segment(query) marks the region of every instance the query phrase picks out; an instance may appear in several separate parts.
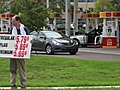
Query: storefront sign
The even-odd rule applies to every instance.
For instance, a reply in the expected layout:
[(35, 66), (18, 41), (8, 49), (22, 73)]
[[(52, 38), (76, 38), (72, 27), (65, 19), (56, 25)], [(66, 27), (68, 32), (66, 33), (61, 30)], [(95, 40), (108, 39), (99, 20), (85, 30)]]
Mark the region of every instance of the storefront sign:
[(102, 47), (105, 48), (117, 48), (117, 38), (115, 37), (103, 37), (102, 44), (103, 42)]

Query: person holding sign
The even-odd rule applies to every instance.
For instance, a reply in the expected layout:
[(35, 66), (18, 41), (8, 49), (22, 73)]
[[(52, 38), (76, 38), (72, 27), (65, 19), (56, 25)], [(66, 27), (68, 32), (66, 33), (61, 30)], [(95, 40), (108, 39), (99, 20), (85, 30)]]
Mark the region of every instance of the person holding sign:
[[(27, 81), (26, 74), (25, 65), (25, 61), (22, 57), (20, 58), (11, 58), (10, 61), (10, 79), (11, 87), (14, 88), (14, 87), (17, 88), (17, 82), (16, 84), (17, 74), (17, 69), (18, 69), (20, 76), (21, 89), (22, 88), (26, 88), (26, 79)], [(28, 35), (29, 35), (29, 29), (22, 24), (21, 22), (21, 18), (20, 17), (16, 15), (17, 16), (13, 16), (12, 19), (13, 29), (12, 27), (11, 34), (14, 35), (25, 35), (23, 36)], [(17, 47), (16, 49), (18, 49)]]

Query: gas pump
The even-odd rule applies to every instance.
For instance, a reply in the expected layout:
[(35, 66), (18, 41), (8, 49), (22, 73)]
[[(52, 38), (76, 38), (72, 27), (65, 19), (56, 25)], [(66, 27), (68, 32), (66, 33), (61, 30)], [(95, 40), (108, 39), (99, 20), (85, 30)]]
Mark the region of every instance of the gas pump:
[(0, 34), (6, 34), (10, 33), (10, 30), (12, 26), (11, 22), (11, 18), (15, 15), (11, 14), (0, 14)]
[(115, 36), (115, 30), (116, 32), (115, 25), (115, 21), (107, 21), (107, 36)]
[(101, 36), (102, 40), (102, 48), (115, 48), (119, 47), (119, 37), (118, 39), (119, 36), (115, 33), (119, 33), (118, 22), (118, 18), (120, 17), (120, 13), (118, 12), (100, 12), (100, 18), (103, 18), (103, 32)]
[(109, 26), (107, 29), (107, 36), (111, 36), (112, 30), (111, 26), (110, 28)]

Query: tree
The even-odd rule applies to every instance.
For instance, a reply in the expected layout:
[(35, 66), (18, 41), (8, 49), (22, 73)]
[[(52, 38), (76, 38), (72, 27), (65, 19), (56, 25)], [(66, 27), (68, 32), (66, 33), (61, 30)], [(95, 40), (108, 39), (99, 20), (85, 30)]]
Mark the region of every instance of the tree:
[[(65, 11), (65, 2), (64, 1), (54, 0), (50, 0), (49, 7), (48, 9), (49, 13), (50, 23), (53, 23), (54, 14), (59, 13), (60, 15), (64, 14), (63, 11)], [(59, 19), (61, 19), (60, 17)]]
[(120, 0), (110, 0), (111, 4), (111, 7), (113, 7), (113, 10), (116, 11), (120, 11)]
[(46, 19), (49, 15), (44, 3), (41, 5), (40, 6), (40, 2), (39, 4), (36, 0), (32, 1), (34, 0), (14, 0), (14, 1), (11, 5), (11, 12), (14, 14), (19, 14), (21, 17), (23, 21), (22, 22), (27, 26), (28, 26), (31, 31), (36, 30), (41, 30), (43, 26), (44, 26), (48, 25), (43, 21), (45, 21), (45, 17)]
[(4, 13), (8, 11), (9, 11), (9, 7), (7, 6), (9, 2), (7, 1), (9, 0), (0, 0), (0, 13)]
[(46, 0), (0, 0), (1, 1), (0, 5), (1, 9), (4, 5), (4, 10), (6, 6), (7, 9), (6, 10), (13, 14), (18, 15), (20, 15), (22, 19), (22, 23), (24, 23), (31, 31), (36, 30), (40, 30), (45, 26), (47, 26), (47, 22), (44, 20), (48, 17), (49, 18), (53, 18), (54, 14), (54, 13), (58, 12), (56, 13), (60, 13), (62, 12), (61, 9), (62, 9), (66, 6), (64, 6), (64, 2), (62, 2), (55, 0), (50, 0), (50, 6), (49, 10), (47, 7), (46, 9)]
[(120, 11), (120, 0), (97, 0), (97, 2), (95, 4), (94, 12), (97, 13), (107, 11)]

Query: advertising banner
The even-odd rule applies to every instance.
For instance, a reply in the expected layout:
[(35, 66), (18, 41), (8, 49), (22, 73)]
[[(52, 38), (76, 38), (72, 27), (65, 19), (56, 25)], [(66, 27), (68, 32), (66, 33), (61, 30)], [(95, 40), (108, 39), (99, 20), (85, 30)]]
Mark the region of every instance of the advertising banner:
[(21, 35), (12, 36), (14, 35), (8, 35), (4, 34), (6, 35), (0, 34), (0, 57), (3, 58), (30, 58), (31, 48), (31, 44), (32, 36), (30, 35), (23, 36)]
[(103, 37), (103, 42), (102, 47), (105, 48), (117, 48), (117, 38), (115, 37)]

